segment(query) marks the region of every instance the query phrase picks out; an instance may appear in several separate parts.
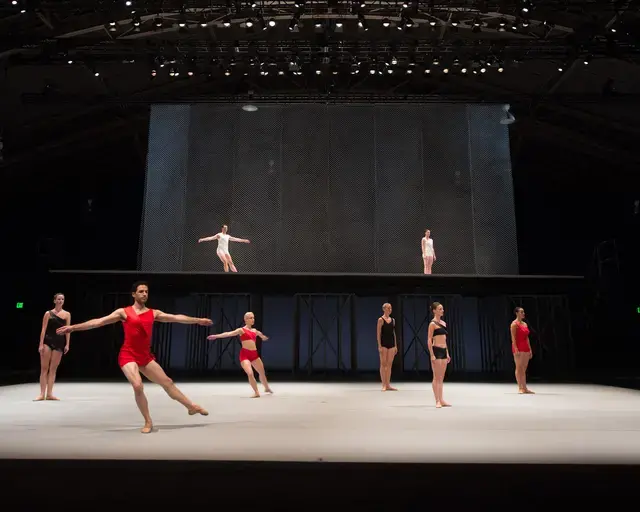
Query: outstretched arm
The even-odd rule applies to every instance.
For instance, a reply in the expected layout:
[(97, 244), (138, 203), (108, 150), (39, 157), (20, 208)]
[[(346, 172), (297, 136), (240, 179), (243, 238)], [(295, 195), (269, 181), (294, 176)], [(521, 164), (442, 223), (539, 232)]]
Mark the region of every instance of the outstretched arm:
[(241, 335), (243, 331), (241, 327), (232, 331), (230, 331), (218, 334), (211, 335), (206, 338), (209, 340), (214, 340), (220, 338), (228, 338)]
[(229, 240), (235, 242), (246, 243), (250, 243), (250, 240), (246, 239), (243, 239), (234, 237), (230, 237)]
[(68, 325), (57, 329), (56, 332), (58, 335), (65, 334), (77, 331), (83, 331), (97, 328), (124, 320), (126, 316), (123, 309), (118, 309), (109, 315), (101, 318), (90, 320), (86, 322), (74, 325)]
[(162, 312), (158, 310), (154, 310), (154, 319), (159, 322), (166, 323), (196, 324), (204, 326), (209, 326), (213, 324), (212, 320), (205, 318), (197, 318), (179, 314), (175, 315)]
[(264, 341), (270, 339), (260, 331), (256, 330), (256, 332), (257, 336), (261, 338)]
[(198, 241), (198, 243), (207, 242), (219, 239), (219, 234), (217, 234), (212, 236), (201, 238)]

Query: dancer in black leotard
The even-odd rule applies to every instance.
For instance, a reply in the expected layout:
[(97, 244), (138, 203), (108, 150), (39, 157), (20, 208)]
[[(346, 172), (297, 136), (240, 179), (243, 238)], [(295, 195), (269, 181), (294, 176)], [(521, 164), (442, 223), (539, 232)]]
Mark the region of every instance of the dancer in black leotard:
[(391, 318), (392, 307), (388, 302), (382, 305), (383, 315), (378, 319), (377, 326), (377, 339), (380, 358), (380, 373), (382, 385), (382, 391), (396, 391), (396, 388), (392, 387), (390, 381), (393, 361), (397, 351), (397, 347), (395, 331), (395, 319)]
[(63, 354), (67, 353), (69, 349), (70, 334), (62, 335), (55, 334), (57, 329), (70, 324), (70, 313), (62, 309), (65, 299), (63, 294), (59, 293), (54, 295), (54, 309), (46, 311), (43, 318), (39, 348), (41, 365), (40, 380), (40, 394), (35, 401), (48, 400), (59, 400), (53, 394), (53, 388), (56, 376), (56, 372), (61, 360)]
[(428, 348), (431, 358), (431, 362), (433, 374), (433, 379), (432, 386), (435, 398), (437, 408), (446, 407), (451, 405), (443, 400), (443, 383), (446, 371), (447, 365), (451, 361), (449, 354), (447, 344), (447, 334), (446, 323), (441, 319), (445, 311), (441, 303), (434, 302), (431, 308), (434, 316), (429, 325), (428, 332)]

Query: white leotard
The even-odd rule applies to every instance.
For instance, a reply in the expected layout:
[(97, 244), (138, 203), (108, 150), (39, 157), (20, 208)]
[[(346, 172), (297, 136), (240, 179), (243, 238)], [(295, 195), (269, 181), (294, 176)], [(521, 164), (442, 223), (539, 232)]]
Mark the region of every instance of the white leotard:
[[(423, 258), (436, 256), (435, 255), (435, 254), (433, 246), (433, 239), (431, 238), (428, 239), (424, 238), (422, 239), (423, 243), (426, 239), (426, 247), (424, 248), (422, 256)], [(422, 247), (424, 247), (424, 244), (422, 244)]]
[(218, 241), (217, 252), (221, 252), (225, 254), (229, 254), (229, 241), (230, 235), (220, 233), (219, 236)]

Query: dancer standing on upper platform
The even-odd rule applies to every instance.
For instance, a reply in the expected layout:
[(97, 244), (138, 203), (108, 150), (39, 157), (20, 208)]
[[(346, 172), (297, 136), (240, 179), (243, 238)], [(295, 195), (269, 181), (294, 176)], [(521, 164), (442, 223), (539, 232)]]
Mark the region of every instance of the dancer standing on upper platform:
[(391, 304), (387, 303), (382, 305), (383, 315), (378, 319), (377, 326), (377, 340), (380, 359), (380, 373), (382, 385), (382, 391), (397, 391), (397, 389), (391, 386), (390, 382), (393, 360), (398, 351), (395, 330), (395, 319), (390, 317), (392, 310)]
[(520, 394), (533, 394), (535, 393), (527, 388), (526, 377), (526, 373), (529, 362), (533, 356), (529, 338), (530, 331), (525, 321), (525, 313), (523, 307), (518, 307), (513, 311), (517, 318), (510, 324), (510, 329), (512, 345), (512, 351), (515, 363), (515, 375), (518, 386), (518, 390)]
[(254, 392), (253, 398), (260, 397), (255, 377), (253, 371), (254, 369), (258, 372), (260, 380), (266, 393), (273, 393), (267, 381), (266, 372), (263, 363), (258, 353), (256, 342), (258, 336), (264, 341), (269, 339), (263, 333), (253, 327), (256, 318), (252, 312), (247, 312), (244, 316), (245, 326), (228, 332), (208, 336), (207, 339), (211, 341), (218, 339), (239, 336), (242, 346), (239, 356), (240, 364), (247, 375), (250, 384)]
[(69, 352), (70, 334), (62, 335), (58, 335), (56, 332), (58, 328), (70, 324), (71, 314), (63, 309), (65, 299), (64, 295), (60, 293), (56, 293), (53, 300), (54, 306), (54, 310), (49, 310), (44, 314), (40, 338), (39, 349), (41, 366), (40, 377), (40, 394), (34, 401), (51, 400), (60, 400), (53, 395), (53, 388), (55, 381), (57, 369), (61, 361), (62, 355)]
[(436, 402), (436, 408), (447, 407), (451, 405), (443, 400), (443, 383), (446, 371), (447, 365), (451, 360), (448, 350), (447, 343), (447, 336), (446, 323), (442, 319), (444, 312), (442, 304), (435, 302), (431, 306), (433, 318), (429, 325), (428, 332), (428, 349), (430, 353), (433, 376), (432, 386)]
[(58, 335), (93, 329), (118, 322), (123, 322), (124, 342), (119, 352), (118, 362), (121, 369), (133, 388), (136, 402), (145, 422), (142, 433), (151, 433), (153, 425), (140, 373), (153, 382), (160, 385), (171, 398), (179, 402), (187, 408), (189, 415), (200, 414), (205, 416), (209, 413), (200, 406), (193, 403), (181, 392), (156, 361), (151, 351), (151, 340), (154, 321), (169, 323), (196, 324), (209, 327), (213, 322), (209, 319), (169, 314), (146, 307), (149, 292), (148, 285), (143, 282), (137, 282), (132, 286), (133, 305), (125, 308), (121, 308), (102, 318), (90, 320), (80, 324), (62, 327), (57, 330)]
[(434, 247), (433, 240), (430, 236), (430, 231), (431, 230), (427, 229), (421, 243), (422, 255), (424, 267), (424, 274), (432, 274), (432, 264), (436, 261), (436, 257)]
[(223, 224), (221, 232), (220, 232), (215, 235), (199, 239), (198, 243), (218, 240), (217, 255), (222, 262), (224, 267), (224, 272), (229, 272), (229, 268), (233, 272), (238, 272), (229, 253), (229, 242), (250, 243), (250, 240), (231, 237), (228, 233), (228, 226)]

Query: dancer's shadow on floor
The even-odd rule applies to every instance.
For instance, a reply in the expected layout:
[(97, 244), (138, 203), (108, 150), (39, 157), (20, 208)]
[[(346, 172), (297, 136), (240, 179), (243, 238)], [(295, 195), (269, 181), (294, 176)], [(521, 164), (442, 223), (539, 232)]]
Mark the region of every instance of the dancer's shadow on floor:
[(177, 430), (194, 428), (198, 428), (207, 427), (213, 425), (210, 423), (200, 423), (196, 424), (190, 424), (168, 425), (154, 425), (154, 431), (159, 430)]
[[(199, 423), (197, 424), (190, 424), (168, 425), (154, 425), (152, 432), (155, 433), (159, 431), (170, 430), (177, 430), (193, 428), (200, 428), (205, 427), (213, 425), (209, 423)], [(139, 431), (141, 427), (136, 427), (134, 428), (127, 428), (107, 429), (106, 432), (119, 433), (129, 433), (133, 431)]]

